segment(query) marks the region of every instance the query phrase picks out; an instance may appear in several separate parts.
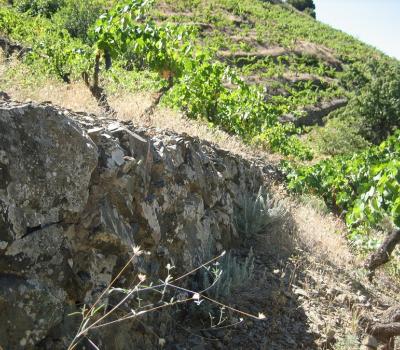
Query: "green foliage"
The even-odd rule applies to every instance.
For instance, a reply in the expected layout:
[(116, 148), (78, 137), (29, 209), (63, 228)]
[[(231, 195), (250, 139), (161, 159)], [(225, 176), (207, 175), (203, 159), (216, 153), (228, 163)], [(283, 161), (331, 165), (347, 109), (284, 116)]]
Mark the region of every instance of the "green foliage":
[(186, 58), (192, 48), (188, 39), (190, 32), (186, 27), (174, 25), (165, 25), (159, 26), (145, 16), (151, 2), (146, 0), (132, 0), (130, 1), (118, 2), (116, 6), (100, 17), (96, 22), (93, 37), (97, 49), (108, 54), (114, 59), (122, 57), (129, 47), (133, 47), (133, 52), (144, 60), (151, 69), (174, 76), (179, 76), (186, 62)]
[(371, 144), (360, 135), (362, 126), (360, 120), (350, 118), (346, 119), (340, 118), (333, 118), (328, 120), (325, 126), (317, 128), (310, 136), (308, 142), (317, 148), (318, 152), (322, 154), (332, 156), (350, 154), (365, 149)]
[(314, 0), (287, 0), (287, 4), (288, 3), (300, 11), (303, 11), (311, 16), (315, 18), (316, 17), (315, 10), (315, 5), (313, 1)]
[(301, 160), (311, 160), (313, 156), (311, 150), (306, 146), (302, 143), (296, 134), (300, 133), (300, 130), (296, 128), (292, 123), (282, 124), (279, 123), (274, 126), (266, 130), (255, 138), (254, 141), (256, 144), (260, 144), (265, 146), (271, 150), (282, 154), (288, 156), (292, 156)]
[(83, 44), (80, 40), (72, 38), (67, 31), (56, 26), (52, 21), (40, 16), (32, 18), (25, 14), (20, 14), (9, 8), (0, 8), (0, 32), (5, 33), (14, 40), (31, 45), (32, 50), (25, 56), (25, 61), (35, 66), (41, 72), (54, 74), (65, 81), (69, 81), (71, 75), (76, 76), (80, 75), (81, 71), (89, 66), (88, 59), (90, 56), (90, 47)]
[(200, 57), (195, 61), (189, 62), (187, 69), (169, 96), (169, 103), (173, 106), (177, 106), (186, 113), (189, 117), (193, 118), (204, 117), (211, 121), (215, 121), (217, 113), (220, 98), (222, 94), (226, 94), (228, 90), (223, 86), (223, 82), (229, 73), (223, 65), (219, 63), (212, 63), (208, 57)]
[(364, 62), (356, 62), (351, 65), (347, 66), (344, 71), (341, 75), (340, 83), (346, 90), (359, 92), (360, 89), (367, 84), (369, 80)]
[(35, 38), (39, 38), (43, 35), (43, 31), (50, 27), (50, 23), (47, 19), (40, 17), (32, 17), (25, 13), (21, 14), (13, 9), (6, 7), (0, 7), (0, 33), (13, 40), (25, 44), (32, 44)]
[(170, 105), (180, 107), (190, 118), (205, 117), (210, 121), (223, 127), (227, 130), (241, 136), (246, 140), (255, 142), (265, 146), (275, 152), (279, 152), (302, 159), (308, 159), (312, 157), (311, 152), (293, 135), (287, 135), (295, 132), (293, 127), (283, 127), (276, 121), (280, 113), (280, 108), (271, 103), (266, 103), (262, 88), (245, 84), (235, 71), (220, 63), (214, 63), (208, 55), (195, 57), (187, 67), (191, 69), (186, 70), (170, 94), (168, 101)]
[[(157, 26), (153, 21), (142, 21), (143, 16), (149, 5), (149, 1), (133, 0), (132, 1), (120, 2), (97, 20), (95, 27), (90, 37), (92, 45), (87, 45), (78, 39), (72, 38), (69, 32), (58, 27), (57, 23), (47, 22), (39, 18), (29, 21), (29, 26), (25, 25), (26, 17), (20, 16), (8, 8), (4, 10), (4, 14), (0, 12), (1, 17), (0, 28), (13, 38), (23, 38), (33, 44), (33, 50), (30, 57), (36, 60), (44, 60), (48, 67), (48, 71), (55, 73), (65, 80), (65, 76), (70, 76), (74, 71), (78, 77), (82, 72), (95, 69), (95, 56), (101, 54), (105, 60), (107, 56), (113, 59), (118, 59), (122, 58), (128, 47), (133, 47), (135, 54), (143, 59), (149, 67), (162, 73), (166, 71), (173, 75), (179, 75), (184, 63), (185, 55), (190, 52), (190, 41), (183, 42), (183, 38), (190, 34), (187, 29), (173, 25)], [(30, 32), (29, 27), (33, 28), (38, 21), (42, 21), (43, 25), (40, 32), (36, 29)]]
[(375, 143), (381, 142), (400, 127), (400, 81), (398, 78), (400, 75), (400, 64), (397, 62), (393, 63), (383, 63), (379, 64), (375, 63), (370, 69), (374, 72), (368, 83), (364, 85), (359, 94), (354, 98), (349, 106), (344, 113), (349, 116), (360, 118), (363, 124), (362, 134), (369, 140)]
[(42, 64), (43, 69), (49, 73), (53, 73), (62, 78), (65, 82), (69, 82), (72, 74), (76, 76), (88, 66), (88, 63), (85, 56), (88, 54), (88, 48), (83, 45), (78, 41), (76, 41), (70, 37), (67, 31), (53, 31), (49, 29), (48, 35), (46, 35), (39, 41), (36, 44), (33, 51), (27, 57), (27, 62), (42, 61), (43, 65)]
[(56, 12), (64, 5), (64, 0), (15, 0), (14, 5), (19, 11), (23, 12), (27, 12), (33, 16), (41, 15), (49, 18)]
[(66, 29), (72, 37), (79, 38), (84, 42), (88, 42), (88, 30), (96, 21), (96, 20), (104, 10), (104, 1), (98, 0), (64, 0), (65, 4), (61, 8), (53, 17), (54, 21), (58, 22), (59, 27)]
[[(196, 58), (191, 63), (190, 69), (183, 76), (178, 83), (170, 97), (173, 104), (177, 105), (186, 112), (188, 116), (193, 118), (200, 117), (205, 117), (210, 121), (221, 125), (226, 129), (249, 139), (258, 132), (263, 125), (273, 125), (276, 121), (276, 116), (269, 105), (264, 103), (262, 93), (259, 89), (246, 85), (236, 74), (233, 70), (220, 63), (212, 63), (210, 56), (201, 56)], [(228, 83), (232, 87), (227, 87)]]
[(300, 193), (309, 192), (317, 194), (323, 197), (328, 205), (340, 212), (344, 212), (347, 225), (353, 232), (354, 237), (359, 233), (375, 227), (381, 223), (383, 219), (390, 219), (395, 225), (400, 227), (400, 131), (396, 133), (378, 146), (372, 147), (358, 154), (350, 156), (336, 157), (322, 161), (312, 166), (305, 166), (295, 167), (286, 164), (286, 171), (289, 182), (289, 188)]

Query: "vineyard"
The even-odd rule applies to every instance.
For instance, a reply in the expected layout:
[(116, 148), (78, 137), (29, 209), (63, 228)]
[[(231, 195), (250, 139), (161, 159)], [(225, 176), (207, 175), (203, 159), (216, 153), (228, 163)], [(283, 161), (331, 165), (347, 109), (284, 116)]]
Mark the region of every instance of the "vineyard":
[[(345, 217), (350, 239), (365, 248), (375, 239), (369, 235), (372, 229), (382, 229), (382, 223), (388, 221), (393, 225), (400, 226), (400, 134), (396, 131), (400, 125), (400, 63), (344, 33), (334, 30), (305, 14), (300, 14), (288, 5), (262, 1), (241, 0), (195, 1), (182, 0), (153, 2), (145, 0), (110, 1), (106, 0), (75, 1), (65, 0), (3, 1), (0, 10), (0, 35), (9, 41), (4, 47), (8, 56), (12, 43), (20, 45), (19, 58), (35, 84), (49, 76), (68, 84), (82, 79), (105, 114), (116, 113), (107, 98), (117, 90), (129, 91), (152, 90), (157, 96), (145, 112), (151, 114), (159, 104), (178, 110), (190, 118), (204, 120), (212, 127), (217, 126), (242, 138), (245, 143), (280, 154), (290, 190), (313, 193), (322, 197), (330, 208)], [(0, 83), (0, 88), (6, 90), (17, 72), (10, 68)]]
[(311, 192), (322, 196), (330, 207), (340, 213), (345, 213), (345, 219), (347, 224), (352, 231), (349, 238), (362, 244), (364, 235), (369, 229), (385, 222), (390, 222), (400, 227), (400, 133), (396, 133), (378, 146), (371, 147), (360, 153), (353, 155), (334, 158), (322, 161), (312, 166), (303, 166), (290, 169), (290, 165), (286, 170), (289, 183), (289, 188), (297, 192)]

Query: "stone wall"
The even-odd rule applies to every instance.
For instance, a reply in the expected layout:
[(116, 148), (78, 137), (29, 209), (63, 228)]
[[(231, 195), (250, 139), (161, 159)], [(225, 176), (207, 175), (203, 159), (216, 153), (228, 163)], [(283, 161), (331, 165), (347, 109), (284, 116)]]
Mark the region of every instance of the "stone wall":
[[(215, 253), (237, 245), (240, 241), (235, 229), (233, 212), (244, 194), (257, 191), (262, 182), (262, 174), (259, 168), (240, 158), (197, 139), (169, 132), (135, 127), (130, 123), (57, 109), (51, 105), (28, 103), (0, 102), (0, 312), (2, 320), (0, 327), (0, 345), (5, 349), (64, 349), (76, 330), (77, 322), (69, 314), (80, 309), (84, 303), (91, 303), (119, 271), (131, 254), (133, 246), (137, 245), (149, 253), (136, 260), (127, 276), (116, 283), (121, 286), (129, 284), (129, 273), (141, 271), (154, 278), (165, 277), (165, 265), (170, 262), (177, 267), (175, 273), (181, 273), (193, 267), (207, 243), (212, 239)], [(126, 324), (112, 330), (106, 330), (96, 337), (102, 349), (151, 348), (144, 334), (141, 338)]]

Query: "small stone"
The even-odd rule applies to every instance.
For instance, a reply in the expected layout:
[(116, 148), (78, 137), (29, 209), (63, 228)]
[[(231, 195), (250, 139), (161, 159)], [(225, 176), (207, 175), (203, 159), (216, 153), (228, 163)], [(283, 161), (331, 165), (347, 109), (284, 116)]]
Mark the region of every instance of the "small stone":
[(309, 297), (308, 293), (304, 290), (300, 288), (296, 288), (295, 290), (294, 288), (294, 294), (301, 296), (308, 297)]
[(104, 132), (104, 128), (100, 127), (96, 127), (88, 130), (87, 133), (94, 142), (97, 142), (100, 134), (103, 130)]
[(361, 303), (366, 303), (367, 301), (367, 297), (363, 295), (361, 295), (357, 297), (358, 301)]
[(224, 345), (221, 341), (217, 341), (215, 345), (216, 348), (219, 349), (224, 349)]
[(125, 174), (130, 172), (136, 164), (136, 159), (132, 157), (126, 156), (124, 157), (125, 163), (122, 168), (123, 173), (125, 173)]
[(328, 331), (326, 335), (327, 340), (331, 342), (332, 341), (335, 339), (335, 335), (336, 335), (335, 331), (331, 329), (331, 330)]
[(335, 297), (336, 296), (340, 294), (341, 293), (338, 289), (334, 288), (328, 288), (326, 292), (327, 295)]
[(246, 324), (248, 325), (246, 326), (253, 327), (254, 323), (252, 320), (247, 320)]
[(378, 346), (378, 342), (376, 338), (372, 336), (368, 335), (370, 336), (367, 336), (363, 339), (362, 344), (363, 345), (367, 346), (371, 348), (376, 349)]
[(110, 123), (112, 124), (108, 125), (107, 129), (110, 131), (116, 130), (117, 129), (121, 127), (122, 126), (118, 123)]
[(198, 344), (200, 345), (193, 346), (192, 349), (193, 350), (205, 350), (205, 346), (202, 344)]
[(345, 294), (340, 294), (335, 297), (335, 301), (336, 301), (341, 304), (343, 304), (348, 301), (349, 301), (349, 299), (347, 295)]

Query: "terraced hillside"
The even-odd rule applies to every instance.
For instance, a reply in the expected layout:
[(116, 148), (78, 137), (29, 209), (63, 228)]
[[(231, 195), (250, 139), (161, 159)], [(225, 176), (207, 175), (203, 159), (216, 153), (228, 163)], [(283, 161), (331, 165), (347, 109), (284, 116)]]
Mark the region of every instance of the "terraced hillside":
[[(352, 153), (368, 150), (371, 145), (379, 145), (400, 126), (400, 63), (342, 32), (333, 29), (279, 1), (222, 0), (212, 1), (128, 1), (119, 2), (95, 0), (86, 3), (58, 0), (3, 2), (0, 14), (1, 45), (7, 57), (14, 55), (21, 61), (5, 68), (1, 84), (2, 90), (11, 91), (17, 80), (27, 91), (33, 86), (45, 86), (50, 79), (57, 80), (68, 89), (83, 78), (88, 92), (105, 113), (117, 113), (122, 100), (126, 104), (123, 114), (128, 114), (130, 96), (150, 91), (154, 94), (138, 115), (150, 117), (160, 103), (180, 111), (188, 117), (204, 120), (242, 138), (246, 143), (279, 153), (291, 160), (317, 160), (333, 156), (351, 157)], [(398, 183), (395, 173), (390, 195), (382, 192), (372, 179), (379, 173), (379, 169), (355, 181), (350, 190), (339, 192), (329, 184), (323, 190), (336, 192), (328, 204), (335, 210), (349, 212), (372, 205), (371, 214), (360, 215), (349, 223), (351, 229), (362, 226), (368, 231), (388, 215), (389, 221), (398, 222), (400, 205), (392, 199), (398, 197)], [(309, 178), (302, 178), (311, 191), (319, 191)], [(379, 189), (372, 194), (374, 204), (364, 196), (372, 187)], [(285, 167), (288, 172), (296, 172), (297, 166), (292, 164)], [(311, 178), (318, 175), (311, 170)]]
[[(232, 114), (225, 119), (223, 114), (202, 112), (208, 119), (242, 135), (249, 142), (283, 154), (292, 159), (327, 159), (311, 168), (307, 162), (302, 168), (292, 163), (284, 167), (290, 181), (289, 187), (301, 192), (306, 191), (317, 193), (323, 197), (332, 210), (344, 214), (349, 227), (351, 240), (362, 249), (377, 245), (379, 241), (370, 230), (392, 230), (380, 224), (386, 220), (400, 226), (399, 185), (398, 175), (399, 168), (397, 151), (391, 149), (387, 164), (384, 155), (386, 151), (377, 152), (376, 147), (400, 127), (400, 84), (398, 78), (400, 71), (399, 62), (346, 34), (321, 23), (280, 1), (222, 1), (165, 1), (159, 4), (153, 12), (157, 21), (172, 22), (197, 28), (195, 43), (208, 49), (215, 60), (233, 68), (242, 81), (262, 95), (263, 107), (253, 103), (241, 114), (238, 128), (232, 124)], [(383, 150), (389, 143), (398, 144), (397, 136), (382, 144), (377, 148)], [(233, 90), (238, 87), (231, 83), (223, 86)], [(257, 105), (255, 116), (251, 116), (253, 105)], [(359, 156), (353, 156), (354, 152), (365, 152)], [(346, 172), (340, 163), (352, 170)]]
[(377, 268), (392, 256), (386, 270), (394, 281), (398, 281), (400, 274), (400, 252), (397, 246), (400, 234), (400, 62), (348, 35), (319, 22), (310, 16), (279, 0), (4, 0), (0, 0), (0, 99), (48, 101), (63, 107), (136, 123), (175, 130), (204, 138), (265, 165), (288, 192), (303, 201), (310, 202), (335, 216), (343, 225), (339, 231), (349, 240), (352, 251), (364, 258), (381, 247), (366, 265), (371, 277)]
[[(187, 1), (157, 1), (147, 18), (153, 18), (156, 24), (174, 23), (179, 25), (180, 30), (179, 39), (191, 43), (209, 57), (208, 63), (216, 61), (223, 63), (217, 67), (200, 66), (195, 76), (185, 77), (193, 81), (182, 79), (175, 82), (177, 93), (186, 93), (186, 101), (180, 103), (175, 96), (166, 100), (172, 105), (182, 109), (192, 116), (205, 118), (234, 132), (240, 133), (249, 141), (255, 139), (273, 150), (296, 155), (296, 151), (273, 142), (274, 136), (297, 133), (309, 133), (309, 129), (296, 130), (286, 125), (283, 131), (276, 125), (293, 123), (298, 127), (325, 124), (323, 118), (334, 111), (354, 102), (359, 92), (378, 72), (376, 67), (396, 66), (397, 63), (374, 49), (343, 33), (323, 24), (285, 4), (266, 1)], [(111, 2), (91, 1), (92, 18), (87, 12), (81, 22), (73, 23), (73, 16), (87, 10), (75, 5), (68, 10), (55, 11), (61, 2), (42, 2), (54, 5), (40, 9), (41, 2), (37, 2), (37, 14), (43, 13), (47, 18), (56, 12), (51, 19), (34, 17), (35, 9), (29, 9), (29, 1), (15, 1), (14, 8), (2, 8), (2, 31), (9, 40), (31, 47), (36, 54), (35, 59), (46, 65), (42, 69), (58, 76), (67, 82), (78, 78), (87, 67), (77, 67), (83, 57), (71, 57), (77, 51), (91, 53), (94, 37), (85, 33), (95, 21), (96, 16), (109, 6)], [(104, 85), (110, 92), (151, 88), (164, 83), (158, 77), (146, 72), (147, 78), (137, 73), (146, 69), (150, 62), (144, 62), (134, 50), (128, 48), (104, 79), (118, 79), (118, 87), (109, 82)], [(251, 106), (245, 117), (238, 106), (230, 107), (231, 111), (224, 110), (224, 105), (233, 104), (231, 95), (248, 101), (250, 94), (253, 104), (258, 107)], [(326, 132), (315, 143), (306, 143), (317, 155), (334, 152), (324, 139)], [(351, 125), (356, 148), (363, 148), (370, 139), (355, 125)], [(214, 93), (194, 90), (195, 85), (207, 80), (207, 91), (211, 88), (211, 75), (207, 75), (207, 70), (213, 70), (221, 81), (214, 81)], [(234, 76), (225, 76), (219, 71), (233, 67)], [(238, 79), (247, 86), (239, 92), (231, 92), (238, 87)], [(348, 117), (354, 115), (354, 108), (338, 114)], [(31, 11), (30, 15), (18, 13), (18, 9)], [(196, 104), (196, 98), (202, 101), (203, 109)], [(338, 148), (341, 153), (354, 149)], [(61, 47), (57, 46), (56, 41), (64, 42)], [(9, 45), (8, 50), (15, 51), (15, 47)], [(208, 60), (200, 57), (201, 64)], [(193, 59), (199, 53), (191, 53)], [(165, 58), (177, 61), (176, 57)]]
[[(159, 3), (153, 13), (158, 20), (194, 26), (198, 29), (196, 43), (212, 51), (214, 58), (236, 69), (237, 74), (248, 84), (261, 88), (265, 103), (274, 106), (272, 111), (280, 122), (294, 122), (297, 126), (324, 125), (323, 118), (332, 112), (354, 102), (361, 89), (367, 85), (369, 81), (382, 72), (378, 67), (398, 66), (398, 62), (387, 57), (375, 49), (342, 32), (333, 29), (296, 10), (290, 6), (279, 2), (259, 1), (167, 1)], [(342, 111), (342, 116), (353, 117), (354, 109)], [(263, 129), (268, 126), (261, 123), (257, 133), (263, 135)], [(356, 147), (365, 145), (357, 139)], [(323, 153), (328, 150), (323, 148), (318, 150)]]

